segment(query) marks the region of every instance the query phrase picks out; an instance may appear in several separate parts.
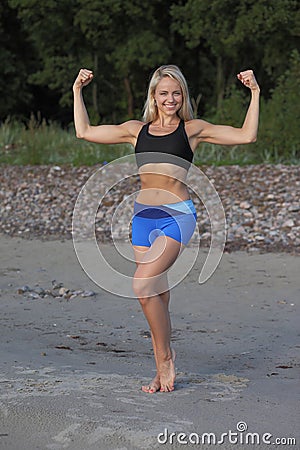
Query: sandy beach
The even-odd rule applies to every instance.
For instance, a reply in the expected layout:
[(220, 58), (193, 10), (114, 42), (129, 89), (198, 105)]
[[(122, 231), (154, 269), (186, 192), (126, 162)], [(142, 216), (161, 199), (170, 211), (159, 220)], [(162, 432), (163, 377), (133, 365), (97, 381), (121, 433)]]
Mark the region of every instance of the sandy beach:
[[(159, 448), (221, 448), (226, 449), (271, 448), (300, 448), (299, 426), (299, 355), (300, 351), (299, 330), (299, 257), (288, 253), (267, 253), (239, 251), (224, 254), (215, 274), (204, 284), (198, 285), (199, 266), (195, 265), (188, 275), (171, 293), (172, 341), (177, 354), (176, 364), (177, 380), (174, 393), (144, 394), (139, 387), (154, 375), (154, 365), (147, 323), (136, 300), (112, 295), (100, 288), (88, 278), (78, 262), (71, 240), (29, 240), (1, 235), (1, 309), (0, 448), (4, 450), (58, 450), (62, 449), (83, 450), (129, 450)], [(33, 292), (52, 290), (54, 285), (60, 295), (43, 297)], [(73, 292), (72, 296), (62, 295), (68, 291)]]

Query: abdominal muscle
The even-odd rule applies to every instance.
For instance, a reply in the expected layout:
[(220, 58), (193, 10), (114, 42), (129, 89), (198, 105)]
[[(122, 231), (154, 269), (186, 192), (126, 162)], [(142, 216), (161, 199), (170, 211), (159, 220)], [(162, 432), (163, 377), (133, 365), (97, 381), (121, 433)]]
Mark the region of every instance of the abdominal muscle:
[(136, 201), (139, 203), (151, 205), (157, 205), (175, 203), (189, 199), (189, 193), (185, 183), (187, 173), (186, 169), (167, 163), (152, 163), (143, 165), (140, 169), (139, 172), (141, 183), (141, 189), (137, 196)]

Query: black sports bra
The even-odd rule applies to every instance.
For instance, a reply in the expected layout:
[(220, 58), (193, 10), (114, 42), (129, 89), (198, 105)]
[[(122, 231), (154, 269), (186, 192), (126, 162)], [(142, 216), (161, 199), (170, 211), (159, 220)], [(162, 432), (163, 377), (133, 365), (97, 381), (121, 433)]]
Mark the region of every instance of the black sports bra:
[(184, 121), (181, 120), (176, 130), (169, 134), (160, 136), (149, 134), (149, 127), (150, 123), (145, 124), (142, 128), (138, 136), (135, 148), (136, 161), (139, 168), (143, 165), (149, 163), (170, 163), (184, 168), (188, 170), (193, 159), (194, 154), (190, 146), (184, 125)]

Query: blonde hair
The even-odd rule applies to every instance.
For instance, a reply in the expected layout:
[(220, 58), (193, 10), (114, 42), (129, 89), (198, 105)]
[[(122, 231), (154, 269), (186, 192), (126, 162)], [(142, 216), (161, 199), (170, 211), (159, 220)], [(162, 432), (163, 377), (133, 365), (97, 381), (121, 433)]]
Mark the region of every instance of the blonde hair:
[(154, 98), (155, 91), (158, 84), (164, 77), (169, 77), (177, 81), (180, 85), (182, 93), (183, 99), (182, 106), (178, 112), (179, 117), (185, 121), (193, 119), (193, 110), (191, 104), (187, 83), (180, 69), (175, 65), (164, 65), (156, 69), (151, 78), (148, 88), (147, 98), (144, 107), (143, 120), (146, 122), (151, 122), (155, 120), (158, 116), (158, 110)]

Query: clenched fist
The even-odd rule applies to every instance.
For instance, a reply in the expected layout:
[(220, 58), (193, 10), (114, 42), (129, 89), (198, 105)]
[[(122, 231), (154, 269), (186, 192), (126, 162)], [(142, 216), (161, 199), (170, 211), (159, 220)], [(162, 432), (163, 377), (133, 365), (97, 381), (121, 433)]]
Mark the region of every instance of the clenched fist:
[(83, 87), (87, 86), (92, 80), (93, 78), (93, 73), (91, 70), (85, 69), (81, 69), (73, 85), (73, 89), (79, 88), (80, 89)]
[(259, 92), (259, 86), (252, 70), (246, 70), (237, 74), (237, 78), (247, 87), (252, 90), (258, 90)]

